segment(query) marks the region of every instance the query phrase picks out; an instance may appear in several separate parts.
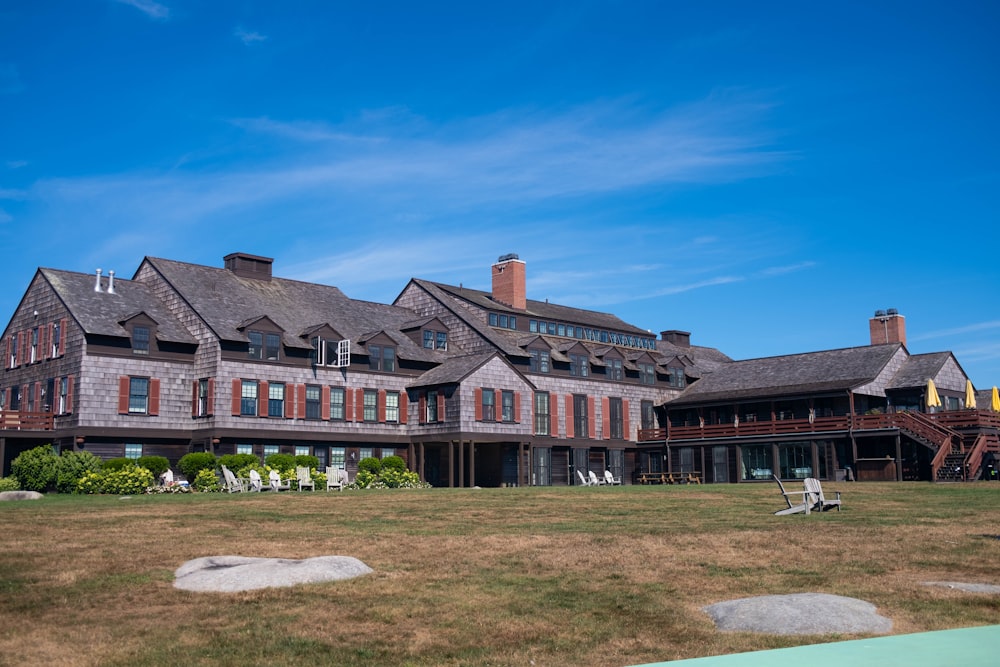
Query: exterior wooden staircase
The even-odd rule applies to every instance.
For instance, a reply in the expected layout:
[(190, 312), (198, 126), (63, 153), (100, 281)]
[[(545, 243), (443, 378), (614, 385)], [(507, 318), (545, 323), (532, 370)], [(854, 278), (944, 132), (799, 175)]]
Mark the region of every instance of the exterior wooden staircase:
[(932, 449), (936, 453), (931, 463), (932, 479), (936, 481), (961, 481), (965, 479), (966, 454), (961, 434), (938, 423), (924, 413), (908, 412), (900, 412), (891, 416), (892, 423), (906, 436)]

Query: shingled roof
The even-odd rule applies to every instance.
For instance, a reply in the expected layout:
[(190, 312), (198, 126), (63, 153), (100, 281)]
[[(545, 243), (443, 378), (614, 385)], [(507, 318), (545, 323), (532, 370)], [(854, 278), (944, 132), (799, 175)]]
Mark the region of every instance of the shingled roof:
[(499, 359), (505, 364), (529, 386), (534, 388), (534, 385), (518, 371), (501, 355), (496, 352), (487, 352), (453, 357), (445, 361), (440, 365), (428, 371), (407, 385), (410, 389), (460, 383), (469, 375), (495, 357)]
[(159, 258), (147, 257), (143, 260), (172, 285), (221, 340), (244, 342), (248, 337), (238, 326), (249, 317), (266, 316), (284, 331), (283, 342), (288, 347), (306, 349), (311, 347), (309, 341), (301, 336), (318, 325), (328, 324), (341, 335), (352, 340), (352, 352), (363, 353), (354, 343), (361, 335), (382, 330), (396, 343), (398, 358), (438, 363), (447, 357), (441, 353), (423, 348), (399, 330), (418, 318), (413, 311), (405, 308), (348, 298), (338, 287), (274, 277), (269, 280), (242, 277), (227, 269), (186, 263)]
[(867, 346), (738, 361), (722, 364), (686, 389), (679, 397), (665, 403), (669, 407), (716, 401), (731, 401), (754, 398), (771, 398), (809, 393), (844, 391), (869, 383), (878, 377), (903, 345), (896, 343), (887, 345)]
[(938, 373), (952, 356), (951, 352), (941, 352), (911, 355), (897, 372), (888, 384), (886, 388), (895, 389), (921, 387), (926, 386), (928, 379), (936, 378)]
[(129, 338), (129, 333), (122, 324), (139, 313), (144, 313), (156, 322), (156, 339), (160, 341), (196, 344), (197, 340), (145, 285), (139, 282), (117, 278), (114, 282), (114, 293), (94, 291), (96, 275), (54, 269), (42, 268), (37, 272), (51, 287), (86, 334)]

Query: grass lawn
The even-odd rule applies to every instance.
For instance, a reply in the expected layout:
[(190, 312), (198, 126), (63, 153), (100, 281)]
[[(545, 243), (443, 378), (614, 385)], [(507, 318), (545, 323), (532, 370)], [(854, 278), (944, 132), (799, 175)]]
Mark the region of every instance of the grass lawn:
[[(847, 637), (786, 637), (718, 632), (700, 608), (718, 601), (763, 594), (822, 592), (866, 599), (893, 621), (893, 634), (1000, 623), (1000, 597), (920, 585), (921, 581), (938, 580), (1000, 584), (1000, 484), (828, 483), (826, 491), (844, 491), (844, 512), (776, 517), (770, 514), (783, 505), (775, 485), (639, 486), (584, 488), (452, 489), (263, 494), (118, 497), (49, 496), (40, 501), (0, 503), (0, 664), (47, 663), (66, 665), (233, 665), (266, 664), (407, 665), (627, 665), (828, 641)], [(350, 581), (232, 594), (187, 593), (172, 588), (173, 571), (188, 559), (211, 555), (301, 558), (323, 555), (353, 555), (372, 567), (376, 573)]]

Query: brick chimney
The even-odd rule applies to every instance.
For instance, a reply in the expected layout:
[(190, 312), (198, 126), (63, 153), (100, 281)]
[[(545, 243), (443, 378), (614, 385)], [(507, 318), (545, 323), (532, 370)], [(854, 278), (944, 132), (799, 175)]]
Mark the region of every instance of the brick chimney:
[(508, 254), (500, 257), (496, 263), (492, 265), (492, 296), (494, 300), (519, 310), (526, 310), (526, 264), (518, 258), (517, 254)]
[(891, 308), (886, 310), (877, 310), (869, 322), (870, 328), (871, 345), (878, 345), (894, 343), (906, 344), (905, 318), (897, 313), (897, 309)]

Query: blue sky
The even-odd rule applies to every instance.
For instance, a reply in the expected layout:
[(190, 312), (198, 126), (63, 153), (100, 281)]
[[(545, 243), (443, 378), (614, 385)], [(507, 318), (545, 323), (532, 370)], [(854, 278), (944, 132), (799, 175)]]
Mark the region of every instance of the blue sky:
[(913, 353), (952, 350), (980, 390), (1000, 383), (1000, 233), (997, 229), (1000, 81), (1000, 2), (502, 2), (319, 2), (96, 0), (17, 2), (0, 2), (0, 276), (0, 320), (8, 321), (37, 266), (92, 272), (97, 266), (129, 278), (145, 254), (221, 267), (223, 255), (238, 251), (274, 257), (276, 275), (337, 285), (352, 297), (391, 303), (411, 276), (489, 290), (489, 264), (511, 251), (527, 262), (529, 297), (615, 313), (643, 329), (692, 331), (692, 342), (746, 358), (868, 344), (868, 320), (876, 309), (897, 308), (906, 318), (909, 348)]

